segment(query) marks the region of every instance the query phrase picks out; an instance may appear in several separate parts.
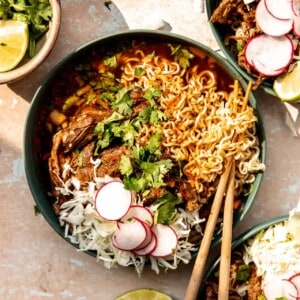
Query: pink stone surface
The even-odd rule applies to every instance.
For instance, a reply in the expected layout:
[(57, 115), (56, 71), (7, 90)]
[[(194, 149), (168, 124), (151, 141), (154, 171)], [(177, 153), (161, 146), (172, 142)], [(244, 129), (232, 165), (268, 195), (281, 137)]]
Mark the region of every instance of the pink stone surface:
[[(147, 268), (139, 279), (132, 268), (120, 268), (109, 270), (104, 268), (101, 262), (96, 262), (94, 258), (78, 251), (55, 233), (42, 216), (34, 214), (34, 202), (28, 187), (23, 166), (23, 131), (27, 113), (33, 96), (41, 81), (57, 62), (75, 48), (84, 43), (101, 36), (133, 27), (146, 26), (145, 24), (134, 24), (138, 18), (137, 14), (146, 9), (149, 1), (117, 1), (118, 7), (112, 4), (110, 11), (105, 7), (104, 1), (94, 0), (62, 0), (62, 22), (61, 31), (56, 46), (45, 62), (29, 76), (17, 82), (0, 86), (0, 263), (0, 299), (35, 299), (112, 300), (118, 295), (135, 288), (148, 287), (159, 289), (169, 294), (176, 300), (183, 299), (193, 265), (180, 265), (179, 269), (157, 274)], [(279, 100), (260, 91), (256, 94), (263, 116), (267, 138), (267, 168), (259, 194), (248, 215), (235, 231), (236, 235), (252, 226), (272, 217), (288, 213), (298, 202), (300, 189), (300, 162), (299, 139), (286, 121), (287, 113), (286, 108)], [(172, 19), (169, 13), (166, 18), (176, 33), (176, 27), (181, 35), (185, 18), (178, 11), (182, 1), (173, 1), (176, 5), (164, 7), (181, 16)], [(216, 45), (211, 34), (198, 36), (196, 24), (193, 32), (188, 28), (190, 36), (212, 47)], [(199, 21), (207, 26), (205, 13), (198, 10)], [(294, 105), (294, 122), (298, 121), (299, 105)], [(194, 9), (195, 1), (185, 1), (186, 9)]]

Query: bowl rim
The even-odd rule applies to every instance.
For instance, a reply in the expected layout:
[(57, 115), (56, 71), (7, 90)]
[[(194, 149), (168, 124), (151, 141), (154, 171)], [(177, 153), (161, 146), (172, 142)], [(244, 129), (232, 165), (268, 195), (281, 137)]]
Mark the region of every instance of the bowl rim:
[(60, 0), (48, 0), (52, 8), (52, 17), (49, 23), (49, 30), (45, 33), (46, 39), (40, 50), (27, 62), (19, 67), (17, 67), (10, 71), (0, 73), (0, 84), (10, 83), (11, 82), (16, 81), (31, 73), (34, 70), (43, 63), (43, 62), (48, 56), (52, 50), (58, 37), (60, 29), (61, 17), (61, 9)]
[[(255, 78), (249, 74), (244, 69), (239, 66), (231, 51), (226, 47), (223, 41), (220, 37), (220, 33), (215, 24), (210, 21), (210, 18), (213, 12), (212, 7), (216, 2), (219, 2), (219, 0), (205, 0), (206, 2), (206, 7), (207, 21), (214, 36), (216, 41), (222, 52), (228, 60), (233, 66), (246, 80), (251, 81), (255, 81)], [(258, 86), (262, 89), (267, 93), (273, 96), (278, 97), (273, 89), (272, 84), (264, 82), (262, 83)]]
[[(46, 76), (41, 82), (34, 95), (26, 118), (23, 136), (24, 162), (26, 178), (33, 198), (37, 207), (46, 220), (57, 233), (72, 245), (76, 247), (77, 245), (73, 243), (68, 239), (64, 237), (64, 228), (60, 226), (57, 218), (54, 214), (52, 206), (50, 207), (50, 202), (40, 186), (41, 180), (38, 175), (37, 167), (33, 156), (34, 148), (33, 133), (35, 129), (39, 107), (44, 102), (40, 96), (47, 87), (58, 72), (71, 60), (78, 55), (85, 51), (90, 51), (91, 48), (96, 47), (98, 43), (102, 44), (111, 40), (117, 40), (125, 37), (134, 38), (135, 36), (149, 38), (157, 37), (161, 40), (166, 39), (183, 43), (200, 48), (208, 55), (215, 58), (218, 64), (220, 64), (233, 78), (237, 78), (245, 91), (247, 86), (245, 80), (226, 59), (202, 43), (178, 34), (163, 31), (140, 29), (134, 29), (132, 30), (126, 30), (102, 36), (84, 44), (78, 47), (63, 58), (57, 64)], [(262, 163), (266, 163), (266, 143), (264, 123), (259, 110), (257, 101), (253, 92), (251, 92), (249, 101), (256, 111), (258, 118), (260, 137), (260, 158)], [(235, 216), (233, 221), (235, 226), (241, 222), (251, 207), (256, 197), (262, 182), (264, 172), (259, 172), (256, 177), (251, 194), (247, 200), (247, 202), (243, 208), (242, 212)], [(221, 240), (221, 231), (216, 233), (212, 242), (212, 247), (216, 246)], [(49, 201), (47, 205), (41, 203), (45, 201)], [(95, 256), (87, 251), (88, 254)]]

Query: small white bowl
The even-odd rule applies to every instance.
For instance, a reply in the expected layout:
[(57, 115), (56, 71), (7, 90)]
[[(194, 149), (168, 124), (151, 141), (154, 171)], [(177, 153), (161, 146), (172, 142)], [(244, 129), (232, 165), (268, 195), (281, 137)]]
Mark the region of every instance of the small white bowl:
[(33, 58), (25, 57), (19, 65), (11, 71), (0, 73), (0, 84), (16, 81), (31, 73), (35, 69), (45, 60), (53, 48), (58, 36), (60, 28), (61, 11), (60, 0), (49, 0), (50, 4), (52, 8), (52, 18), (49, 24), (49, 28), (42, 38), (38, 41), (36, 51), (36, 53)]

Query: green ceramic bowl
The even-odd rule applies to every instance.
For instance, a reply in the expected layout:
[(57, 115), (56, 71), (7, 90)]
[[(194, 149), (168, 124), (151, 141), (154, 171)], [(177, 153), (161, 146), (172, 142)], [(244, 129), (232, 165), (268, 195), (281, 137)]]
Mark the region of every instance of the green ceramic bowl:
[[(48, 105), (48, 96), (52, 88), (53, 82), (59, 73), (63, 71), (67, 66), (74, 61), (78, 62), (82, 56), (92, 52), (95, 48), (101, 51), (106, 51), (117, 45), (122, 41), (139, 38), (168, 42), (187, 44), (202, 50), (209, 56), (213, 57), (229, 76), (239, 80), (244, 89), (246, 89), (247, 84), (243, 78), (232, 65), (223, 58), (207, 47), (193, 40), (177, 35), (159, 31), (141, 30), (132, 30), (118, 33), (102, 37), (86, 44), (75, 50), (62, 60), (48, 75), (37, 90), (33, 98), (27, 118), (24, 135), (24, 150), (26, 177), (33, 197), (39, 210), (53, 229), (62, 237), (64, 237), (64, 229), (59, 223), (52, 206), (53, 200), (49, 197), (50, 183), (48, 168), (40, 155), (41, 151), (41, 146), (37, 141), (37, 137), (44, 125), (41, 122), (41, 116), (44, 107)], [(239, 210), (234, 214), (234, 225), (236, 225), (242, 220), (254, 201), (262, 181), (263, 173), (258, 173), (251, 193), (242, 199), (242, 204)], [(254, 95), (251, 93), (249, 101), (256, 110), (258, 119), (258, 132), (261, 150), (261, 161), (265, 163), (266, 150), (264, 126)], [(220, 232), (215, 236), (214, 243), (220, 242)], [(91, 256), (96, 253), (90, 252)]]
[[(224, 43), (224, 39), (228, 32), (232, 31), (228, 25), (222, 24), (213, 23), (209, 21), (209, 23), (214, 36), (220, 48), (225, 56), (228, 60), (241, 75), (248, 81), (256, 81), (253, 77), (247, 73), (245, 69), (241, 68), (238, 64), (236, 58), (232, 52)], [(207, 16), (210, 21), (210, 19), (214, 11), (218, 6), (221, 0), (206, 0)], [(273, 89), (273, 80), (266, 80), (259, 86), (263, 89), (269, 94), (276, 96), (276, 95)]]
[[(279, 216), (265, 221), (251, 228), (237, 237), (237, 238), (233, 240), (231, 248), (233, 250), (237, 249), (237, 248), (251, 239), (258, 233), (268, 228), (273, 225), (280, 223), (288, 219), (288, 215), (282, 215), (284, 216)], [(203, 278), (203, 282), (204, 282), (219, 269), (220, 259), (219, 257), (212, 265), (208, 267), (207, 271)], [(199, 289), (198, 298), (200, 300), (201, 298), (201, 300), (205, 299), (204, 287), (203, 283)]]

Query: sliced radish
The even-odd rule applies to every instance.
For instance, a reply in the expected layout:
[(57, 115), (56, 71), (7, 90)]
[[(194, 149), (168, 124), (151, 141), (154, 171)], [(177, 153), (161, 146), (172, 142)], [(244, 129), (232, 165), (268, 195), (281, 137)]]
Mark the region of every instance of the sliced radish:
[(258, 4), (256, 8), (256, 16), (255, 14), (257, 24), (263, 32), (269, 35), (274, 36), (280, 36), (285, 34), (292, 30), (293, 23), (293, 19), (291, 18), (292, 19), (283, 20), (276, 18), (269, 13), (265, 5), (265, 1), (263, 0), (258, 3)]
[(277, 76), (285, 72), (286, 71), (286, 67), (284, 68), (273, 70), (275, 69), (269, 68), (271, 67), (267, 64), (264, 64), (264, 63), (257, 60), (253, 62), (253, 68), (265, 76), (272, 77)]
[(150, 243), (146, 246), (140, 249), (136, 250), (133, 251), (133, 253), (139, 256), (144, 256), (151, 255), (155, 248), (156, 248), (157, 244), (157, 238), (155, 234), (151, 231), (151, 238)]
[(279, 19), (286, 20), (293, 18), (294, 14), (295, 16), (293, 9), (293, 0), (264, 0), (267, 11), (274, 17)]
[(139, 205), (131, 205), (127, 213), (121, 219), (125, 221), (134, 217), (152, 226), (153, 222), (153, 215), (151, 211), (147, 208), (143, 206)]
[(292, 283), (287, 279), (277, 278), (273, 278), (273, 279), (269, 281), (264, 285), (263, 289), (266, 299), (277, 299), (281, 297), (286, 297), (283, 299), (289, 300), (293, 300), (297, 299), (298, 292), (294, 284)]
[(118, 181), (110, 181), (101, 187), (96, 194), (95, 199), (95, 207), (100, 216), (107, 220), (118, 220), (122, 218), (126, 214), (130, 207), (132, 199), (132, 195), (130, 191), (126, 190), (123, 183)]
[(288, 36), (273, 37), (265, 34), (262, 34), (249, 40), (245, 48), (245, 55), (246, 59), (250, 66), (255, 67), (258, 72), (267, 76), (276, 76), (284, 72), (290, 63), (293, 57), (293, 44), (291, 40)]
[(135, 250), (139, 250), (144, 248), (148, 246), (152, 239), (153, 233), (150, 226), (149, 227), (148, 223), (143, 222), (140, 220), (138, 220), (142, 222), (144, 226), (146, 231), (146, 235), (145, 239), (142, 244), (138, 246)]
[(295, 16), (293, 20), (294, 20), (293, 25), (293, 32), (296, 36), (300, 37), (300, 15), (296, 16)]
[(119, 223), (117, 229), (114, 234), (112, 239), (113, 245), (117, 248), (121, 250), (127, 251), (131, 251), (140, 247), (144, 242), (147, 237), (147, 231), (145, 225), (140, 221), (136, 219), (134, 219), (129, 222), (123, 223)]
[(173, 253), (177, 246), (178, 239), (177, 235), (175, 231), (172, 227), (168, 225), (158, 224), (153, 224), (152, 229), (153, 233), (156, 235), (157, 239), (157, 243), (155, 248), (151, 255), (155, 257), (165, 257), (170, 255)]
[(300, 297), (300, 273), (298, 273), (294, 275), (289, 278), (289, 281), (293, 283), (297, 289), (298, 291), (298, 297)]
[(300, 14), (300, 1), (298, 0), (293, 0), (292, 3), (292, 8), (295, 15), (295, 16), (299, 16)]

